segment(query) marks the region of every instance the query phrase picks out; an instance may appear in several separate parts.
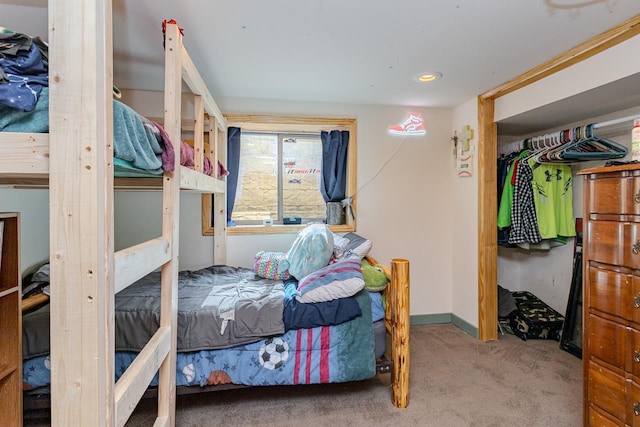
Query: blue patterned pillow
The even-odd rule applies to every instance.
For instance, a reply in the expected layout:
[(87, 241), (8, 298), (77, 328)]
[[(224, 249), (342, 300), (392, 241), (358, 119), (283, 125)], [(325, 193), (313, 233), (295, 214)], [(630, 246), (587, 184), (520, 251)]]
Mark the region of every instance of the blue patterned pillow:
[(334, 300), (335, 299), (348, 297), (354, 295), (363, 289), (365, 284), (360, 265), (360, 260), (356, 257), (351, 257), (326, 266), (304, 277), (299, 281), (297, 289), (299, 294), (296, 298), (299, 302), (308, 303), (314, 303)]

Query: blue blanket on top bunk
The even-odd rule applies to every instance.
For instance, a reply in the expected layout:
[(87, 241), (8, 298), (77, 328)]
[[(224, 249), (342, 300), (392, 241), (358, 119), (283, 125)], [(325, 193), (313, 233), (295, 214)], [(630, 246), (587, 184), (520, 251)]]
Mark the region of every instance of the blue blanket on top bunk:
[(113, 127), (114, 149), (114, 158), (127, 162), (136, 169), (143, 169), (152, 173), (162, 174), (162, 160), (161, 156), (163, 149), (159, 132), (155, 125), (147, 119), (141, 116), (131, 108), (115, 99), (113, 102)]
[[(162, 161), (163, 142), (157, 127), (149, 120), (141, 116), (131, 108), (115, 99), (113, 105), (114, 162), (116, 172), (122, 172), (119, 176), (123, 175), (130, 176), (145, 171), (141, 176), (148, 176), (145, 174), (159, 175), (163, 174)], [(0, 104), (0, 132), (16, 132), (45, 133), (49, 132), (49, 87), (44, 87), (41, 92), (34, 110), (26, 112)]]

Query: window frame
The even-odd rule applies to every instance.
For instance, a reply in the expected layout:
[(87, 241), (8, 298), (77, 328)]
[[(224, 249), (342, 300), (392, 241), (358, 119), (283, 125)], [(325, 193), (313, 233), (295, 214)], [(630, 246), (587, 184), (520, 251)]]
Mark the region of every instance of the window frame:
[[(246, 131), (269, 132), (286, 132), (297, 133), (316, 132), (336, 130), (344, 130), (349, 131), (349, 137), (346, 196), (352, 198), (353, 213), (357, 212), (356, 206), (357, 202), (356, 190), (357, 166), (356, 156), (357, 150), (357, 138), (356, 131), (357, 123), (355, 118), (259, 115), (226, 114), (228, 127), (238, 127)], [(230, 227), (226, 227), (227, 235), (278, 234), (296, 233), (307, 225), (286, 225), (276, 224), (268, 226), (261, 225), (245, 225)], [(202, 194), (202, 236), (214, 236), (212, 209), (213, 203), (211, 194)], [(332, 231), (339, 233), (356, 231), (356, 218), (346, 214), (346, 224), (329, 226)], [(223, 149), (226, 154), (226, 141)]]

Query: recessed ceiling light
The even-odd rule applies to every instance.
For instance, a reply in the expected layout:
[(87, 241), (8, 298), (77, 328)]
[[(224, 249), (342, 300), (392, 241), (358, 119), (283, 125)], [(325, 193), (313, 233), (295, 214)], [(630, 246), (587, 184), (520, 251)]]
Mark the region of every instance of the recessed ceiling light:
[(413, 80), (420, 83), (431, 82), (436, 80), (443, 76), (442, 75), (442, 74), (438, 72), (422, 72), (424, 73), (419, 73), (414, 76)]

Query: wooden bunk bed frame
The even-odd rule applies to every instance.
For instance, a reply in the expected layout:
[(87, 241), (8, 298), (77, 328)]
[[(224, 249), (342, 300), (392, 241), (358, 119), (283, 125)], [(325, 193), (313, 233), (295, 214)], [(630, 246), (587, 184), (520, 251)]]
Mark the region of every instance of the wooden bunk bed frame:
[[(0, 133), (0, 179), (3, 184), (21, 185), (48, 182), (50, 199), (50, 257), (51, 279), (51, 340), (51, 420), (53, 426), (83, 425), (102, 426), (124, 425), (155, 375), (159, 371), (157, 426), (175, 426), (176, 387), (175, 382), (180, 189), (221, 195), (214, 198), (214, 264), (226, 264), (226, 182), (201, 174), (205, 155), (215, 165), (226, 156), (226, 122), (185, 49), (177, 25), (167, 25), (166, 34), (164, 127), (172, 141), (181, 141), (181, 101), (183, 80), (194, 95), (196, 171), (180, 166), (179, 143), (175, 145), (175, 170), (154, 181), (162, 185), (162, 236), (129, 248), (114, 252), (114, 195), (112, 105), (112, 0), (77, 3), (70, 0), (49, 0), (49, 30), (50, 134)], [(121, 378), (114, 384), (114, 294), (160, 266), (162, 271), (162, 300), (160, 328)], [(395, 258), (385, 271), (391, 279), (387, 292), (386, 326), (391, 338), (392, 380), (392, 403), (402, 409), (408, 405), (409, 356), (409, 262)], [(203, 151), (204, 115), (208, 114), (209, 153)]]

